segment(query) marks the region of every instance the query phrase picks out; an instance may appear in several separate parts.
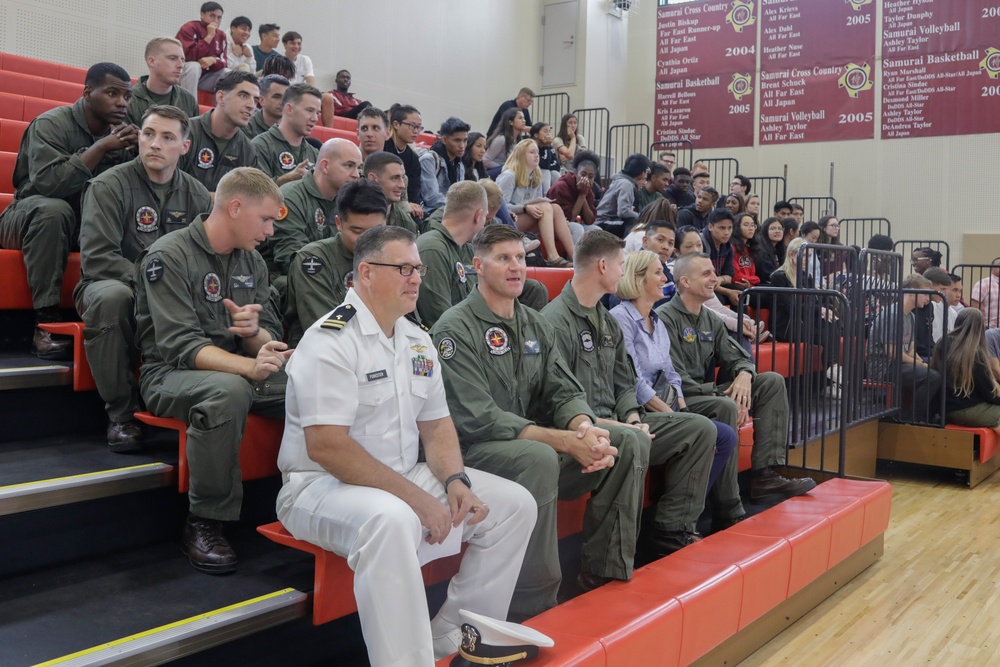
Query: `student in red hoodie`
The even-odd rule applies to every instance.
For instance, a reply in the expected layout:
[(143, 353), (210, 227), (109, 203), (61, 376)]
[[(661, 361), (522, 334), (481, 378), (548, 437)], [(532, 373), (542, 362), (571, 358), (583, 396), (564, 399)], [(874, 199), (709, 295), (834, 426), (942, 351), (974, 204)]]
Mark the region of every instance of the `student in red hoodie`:
[(735, 229), (731, 239), (734, 251), (734, 269), (733, 286), (742, 289), (747, 289), (761, 284), (761, 278), (756, 274), (755, 253), (755, 247), (757, 226), (752, 214), (745, 212), (737, 215)]

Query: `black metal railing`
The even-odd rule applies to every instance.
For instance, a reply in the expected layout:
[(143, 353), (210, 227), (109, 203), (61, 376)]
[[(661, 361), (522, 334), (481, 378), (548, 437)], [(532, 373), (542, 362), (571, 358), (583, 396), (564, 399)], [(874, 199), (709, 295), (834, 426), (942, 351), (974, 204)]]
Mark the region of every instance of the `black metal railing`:
[(951, 265), (950, 258), (950, 246), (946, 241), (940, 240), (923, 240), (905, 239), (894, 242), (894, 250), (904, 256), (908, 261), (914, 251), (918, 249), (928, 248), (936, 252), (941, 253), (942, 266), (947, 270)]
[(600, 169), (605, 180), (610, 179), (614, 172), (620, 169), (621, 165), (612, 166), (608, 148), (610, 121), (610, 111), (606, 107), (577, 109), (570, 112), (577, 117), (578, 125), (578, 132), (586, 138), (588, 149), (594, 152), (601, 157)]
[(668, 152), (674, 153), (675, 159), (675, 167), (683, 167), (689, 169), (693, 163), (693, 143), (688, 140), (676, 140), (674, 141), (658, 141), (650, 144), (648, 152), (648, 157), (653, 160), (658, 160), (661, 153)]
[(952, 267), (952, 273), (960, 277), (963, 284), (963, 295), (968, 306), (978, 308), (984, 317), (986, 328), (995, 328), (1000, 327), (1000, 273), (1000, 267), (986, 264), (959, 264)]
[[(616, 171), (622, 168), (628, 156), (634, 153), (644, 154), (650, 139), (650, 127), (644, 123), (616, 125), (609, 128), (608, 139), (608, 156), (614, 165)], [(611, 172), (605, 172), (608, 177), (613, 176)]]
[(794, 197), (788, 200), (790, 204), (798, 204), (802, 206), (804, 210), (803, 221), (817, 221), (824, 216), (837, 216), (837, 202), (835, 198), (826, 196), (814, 196), (810, 197)]
[(772, 214), (774, 204), (785, 199), (787, 195), (787, 189), (786, 178), (779, 176), (762, 176), (758, 177), (748, 177), (751, 183), (750, 194), (755, 194), (760, 198), (761, 204), (758, 222), (762, 222)]
[[(856, 376), (861, 378), (856, 400), (848, 409), (848, 422), (852, 424), (893, 415), (900, 407), (899, 363), (890, 363), (887, 371), (877, 363), (866, 364), (869, 349), (896, 341), (900, 335), (902, 318), (898, 312), (882, 316), (903, 301), (901, 287), (905, 259), (897, 252), (863, 249), (859, 255), (859, 270), (856, 276), (849, 278), (847, 289), (854, 313), (859, 353), (854, 360)], [(870, 333), (880, 315), (884, 318), (874, 336)]]
[(708, 168), (711, 178), (711, 184), (720, 194), (720, 196), (725, 196), (729, 191), (729, 185), (735, 175), (739, 174), (739, 163), (737, 159), (733, 158), (699, 158), (696, 162), (704, 163)]
[(865, 248), (873, 235), (880, 234), (891, 237), (891, 222), (885, 218), (846, 218), (840, 220), (840, 238), (843, 243), (850, 245), (854, 245)]
[(566, 93), (550, 93), (535, 96), (530, 110), (533, 122), (546, 122), (552, 127), (553, 135), (559, 131), (562, 118), (570, 110), (570, 96)]

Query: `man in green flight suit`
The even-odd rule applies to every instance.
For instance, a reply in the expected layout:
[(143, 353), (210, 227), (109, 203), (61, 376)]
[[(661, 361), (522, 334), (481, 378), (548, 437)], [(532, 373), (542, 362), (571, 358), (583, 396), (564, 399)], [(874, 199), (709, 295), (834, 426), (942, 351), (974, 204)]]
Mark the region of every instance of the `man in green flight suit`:
[(349, 288), (353, 286), (353, 268), (354, 250), (358, 237), (369, 228), (385, 224), (386, 201), (380, 186), (366, 179), (355, 179), (341, 188), (337, 198), (336, 224), (338, 232), (335, 236), (307, 244), (294, 257), (289, 266), (285, 312), (290, 345), (295, 348), (304, 333), (315, 321), (341, 303)]
[[(758, 373), (751, 358), (729, 335), (722, 320), (704, 308), (703, 304), (712, 298), (718, 281), (711, 258), (705, 253), (690, 253), (679, 258), (672, 269), (678, 294), (655, 311), (669, 330), (671, 361), (681, 378), (684, 397), (690, 410), (728, 424), (736, 431), (753, 416), (754, 440), (752, 451), (752, 468), (751, 499), (768, 502), (804, 494), (816, 486), (811, 478), (784, 478), (775, 468), (786, 463), (789, 409), (783, 378), (775, 372)], [(715, 377), (715, 367), (719, 367), (718, 384)]]
[(317, 156), (315, 167), (300, 180), (284, 184), (281, 188), (285, 203), (282, 211), (275, 223), (274, 235), (259, 249), (270, 271), (271, 283), (281, 295), (285, 294), (289, 265), (295, 254), (309, 243), (332, 236), (337, 232), (334, 223), (337, 195), (342, 187), (359, 176), (360, 153), (356, 145), (345, 139), (331, 139), (324, 143)]
[(187, 227), (197, 216), (211, 210), (211, 199), (207, 190), (191, 176), (177, 169), (178, 160), (189, 148), (189, 119), (182, 109), (171, 106), (151, 106), (145, 112), (139, 137), (139, 158), (115, 167), (92, 179), (84, 189), (80, 232), (81, 278), (74, 292), (76, 307), (85, 324), (84, 345), (98, 391), (105, 402), (108, 416), (107, 441), (112, 452), (133, 451), (141, 446), (142, 428), (132, 415), (142, 409), (135, 372), (138, 354), (135, 342), (134, 301), (134, 264), (140, 253), (165, 234)]
[[(14, 200), (0, 215), (0, 248), (22, 250), (37, 323), (57, 322), (62, 319), (59, 310), (63, 277), (70, 250), (78, 245), (80, 195), (88, 180), (110, 168), (134, 158), (138, 129), (124, 122), (131, 93), (131, 79), (124, 69), (112, 63), (97, 63), (86, 74), (82, 97), (72, 105), (59, 107), (43, 113), (33, 120), (23, 134), (13, 172)], [(46, 331), (36, 327), (32, 342), (32, 352), (42, 359), (66, 359), (72, 357), (72, 340), (62, 337), (54, 338)]]
[(135, 272), (137, 333), (142, 355), (140, 386), (142, 396), (152, 414), (183, 420), (187, 425), (187, 457), (190, 471), (189, 512), (184, 528), (183, 547), (193, 567), (209, 574), (231, 573), (237, 566), (236, 556), (224, 537), (221, 522), (239, 519), (242, 500), (239, 448), (249, 411), (282, 420), (286, 378), (281, 368), (291, 352), (281, 340), (281, 321), (271, 295), (266, 266), (254, 248), (274, 230), (272, 226), (282, 202), (280, 191), (267, 175), (253, 168), (236, 168), (219, 182), (212, 212), (195, 220), (186, 228), (162, 237), (140, 256)]
[[(586, 234), (577, 245), (574, 255), (574, 275), (559, 295), (543, 309), (542, 313), (555, 330), (557, 343), (565, 360), (586, 391), (588, 402), (598, 416), (598, 425), (612, 432), (622, 429), (639, 429), (652, 440), (650, 447), (650, 465), (666, 465), (665, 490), (657, 505), (652, 528), (647, 538), (653, 551), (659, 558), (702, 539), (696, 529), (697, 520), (704, 509), (710, 470), (715, 450), (717, 429), (707, 417), (691, 413), (647, 413), (637, 402), (633, 364), (629, 359), (621, 327), (599, 299), (615, 290), (624, 272), (624, 240), (604, 230), (595, 230)], [(729, 488), (726, 520), (735, 521), (744, 515), (737, 486)]]
[(401, 201), (406, 191), (405, 169), (402, 161), (398, 156), (388, 152), (379, 150), (365, 158), (361, 176), (377, 182), (382, 188), (388, 203), (388, 210), (386, 222), (387, 226), (399, 226), (407, 229), (415, 234), (420, 234), (424, 226), (423, 221), (419, 225), (410, 212), (408, 203)]
[[(422, 324), (431, 327), (447, 309), (465, 299), (476, 287), (478, 278), (473, 263), (472, 239), (489, 218), (487, 193), (483, 186), (474, 181), (462, 181), (450, 187), (445, 198), (445, 205), (431, 214), (427, 221), (427, 230), (418, 238), (417, 245), (423, 262), (427, 267), (427, 273), (422, 281), (416, 311)], [(541, 310), (548, 301), (547, 291), (540, 282), (528, 279), (518, 301), (536, 310)]]
[(299, 83), (289, 86), (282, 97), (282, 115), (280, 121), (252, 140), (259, 159), (259, 166), (275, 180), (279, 186), (302, 179), (310, 166), (316, 164), (318, 150), (306, 140), (319, 121), (321, 92), (313, 86)]
[(270, 74), (259, 78), (260, 100), (260, 108), (252, 115), (250, 122), (240, 130), (251, 140), (257, 136), (266, 132), (271, 127), (279, 122), (282, 116), (282, 100), (285, 92), (290, 84), (287, 78), (277, 74)]
[(191, 121), (191, 149), (181, 159), (180, 168), (194, 177), (213, 193), (222, 177), (230, 171), (239, 167), (257, 166), (257, 155), (249, 139), (240, 130), (249, 123), (259, 98), (259, 90), (256, 77), (251, 73), (233, 70), (220, 77), (216, 84), (215, 96), (216, 106)]
[(183, 48), (180, 41), (171, 37), (157, 37), (147, 43), (144, 57), (150, 74), (141, 77), (138, 83), (133, 86), (127, 113), (127, 122), (139, 126), (146, 110), (153, 105), (169, 105), (179, 108), (191, 119), (200, 115), (199, 106), (194, 96), (179, 85), (180, 75), (185, 62)]
[(621, 429), (611, 433), (596, 424), (596, 416), (586, 400), (586, 395), (559, 352), (554, 331), (542, 315), (518, 303), (526, 272), (522, 233), (507, 225), (487, 225), (473, 238), (475, 268), (479, 277), (477, 288), (466, 300), (446, 312), (430, 331), (441, 360), (449, 405), (467, 464), (516, 481), (529, 490), (538, 504), (538, 520), (530, 540), (510, 611), (516, 617), (532, 616), (554, 606), (561, 578), (557, 544), (556, 499), (574, 499), (590, 492), (584, 524), (581, 570), (587, 580), (631, 579), (645, 472), (649, 455), (649, 436), (636, 429)]

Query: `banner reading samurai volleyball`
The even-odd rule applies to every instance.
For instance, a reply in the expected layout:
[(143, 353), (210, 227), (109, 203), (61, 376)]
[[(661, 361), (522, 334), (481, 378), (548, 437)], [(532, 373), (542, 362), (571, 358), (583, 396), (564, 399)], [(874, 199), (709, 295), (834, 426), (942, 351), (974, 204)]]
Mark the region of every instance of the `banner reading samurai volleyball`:
[(885, 0), (883, 10), (882, 137), (886, 139), (1000, 132), (1000, 2), (996, 0)]
[(656, 77), (655, 141), (689, 140), (698, 148), (744, 147), (753, 145), (753, 115), (756, 89), (757, 21), (759, 0), (708, 0), (702, 2), (663, 6), (658, 9), (658, 43)]
[(875, 99), (876, 7), (873, 0), (761, 0), (760, 141), (761, 145), (865, 139), (873, 138), (875, 127)]

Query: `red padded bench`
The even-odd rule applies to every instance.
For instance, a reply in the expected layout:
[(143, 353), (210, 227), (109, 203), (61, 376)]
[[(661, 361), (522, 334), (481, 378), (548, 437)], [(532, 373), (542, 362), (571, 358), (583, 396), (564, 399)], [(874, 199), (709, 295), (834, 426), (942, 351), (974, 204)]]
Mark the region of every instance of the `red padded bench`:
[[(533, 664), (548, 667), (558, 665), (686, 665), (703, 658), (714, 664), (735, 664), (796, 620), (881, 556), (882, 536), (888, 525), (891, 507), (891, 489), (887, 483), (835, 479), (819, 485), (808, 495), (794, 498), (722, 532), (637, 570), (631, 582), (614, 582), (573, 599), (525, 623), (555, 639), (555, 647), (541, 650)], [(447, 667), (450, 657), (437, 662), (438, 667)], [(738, 635), (738, 642), (726, 643)]]
[(29, 123), (24, 121), (4, 118), (0, 118), (0, 151), (11, 153), (18, 153), (22, 136)]
[(96, 386), (85, 351), (83, 334), (84, 326), (83, 322), (61, 322), (57, 323), (38, 324), (39, 327), (51, 333), (72, 337), (73, 341), (73, 390), (79, 392), (96, 390)]
[(320, 125), (316, 125), (313, 130), (310, 136), (324, 142), (334, 138), (343, 138), (359, 146), (359, 141), (356, 130), (352, 131), (334, 128), (330, 128)]
[[(0, 285), (4, 285), (0, 292), (0, 310), (30, 310), (33, 306), (22, 253), (16, 250), (0, 250)], [(70, 253), (63, 279), (61, 307), (69, 309), (75, 308), (72, 296), (73, 291), (80, 278), (80, 253)]]
[[(277, 459), (284, 427), (284, 421), (272, 419), (249, 413), (244, 434), (240, 444), (240, 467), (243, 480), (261, 479), (279, 474)], [(178, 491), (185, 494), (189, 489), (189, 470), (186, 455), (186, 424), (180, 420), (155, 416), (146, 411), (135, 413), (136, 419), (148, 425), (178, 432), (179, 452), (178, 475)]]
[(15, 192), (12, 180), (17, 158), (17, 152), (0, 152), (0, 192), (11, 194)]
[(29, 122), (45, 111), (61, 106), (67, 106), (69, 103), (5, 92), (0, 92), (0, 118)]
[(332, 128), (350, 132), (356, 135), (358, 126), (358, 120), (339, 116), (335, 116)]
[(0, 53), (0, 70), (25, 74), (74, 83), (82, 87), (85, 80), (87, 69), (70, 66), (8, 53)]
[(27, 74), (12, 71), (0, 70), (0, 89), (8, 93), (21, 95), (57, 101), (71, 104), (81, 97), (84, 87), (80, 84), (47, 77)]
[(527, 267), (526, 278), (536, 280), (540, 282), (546, 287), (550, 302), (560, 294), (564, 287), (573, 277), (573, 268), (534, 267)]

